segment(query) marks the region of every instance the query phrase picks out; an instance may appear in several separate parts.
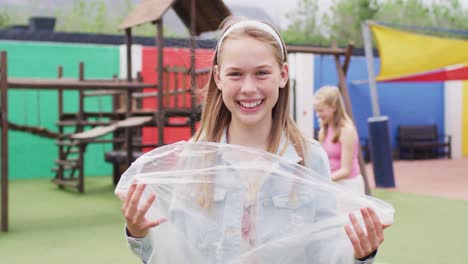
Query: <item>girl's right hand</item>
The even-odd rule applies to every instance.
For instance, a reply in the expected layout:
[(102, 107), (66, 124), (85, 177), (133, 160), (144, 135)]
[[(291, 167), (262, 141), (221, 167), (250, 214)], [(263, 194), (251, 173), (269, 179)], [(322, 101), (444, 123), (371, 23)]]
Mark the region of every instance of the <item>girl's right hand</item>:
[(165, 217), (154, 220), (147, 219), (145, 215), (157, 197), (152, 193), (148, 199), (141, 207), (139, 206), (141, 197), (145, 189), (146, 185), (144, 184), (132, 184), (129, 188), (124, 200), (124, 203), (122, 207), (122, 212), (124, 215), (128, 233), (129, 236), (135, 238), (140, 238), (145, 237), (148, 233), (150, 228), (155, 227), (167, 221)]

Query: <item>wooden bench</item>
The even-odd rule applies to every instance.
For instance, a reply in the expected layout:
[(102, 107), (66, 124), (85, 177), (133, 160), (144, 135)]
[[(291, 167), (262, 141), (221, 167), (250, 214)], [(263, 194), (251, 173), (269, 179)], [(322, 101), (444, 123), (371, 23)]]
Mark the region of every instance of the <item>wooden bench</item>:
[(398, 128), (398, 134), (397, 139), (399, 159), (437, 158), (445, 156), (451, 159), (451, 136), (447, 135), (439, 135), (437, 125), (400, 125)]

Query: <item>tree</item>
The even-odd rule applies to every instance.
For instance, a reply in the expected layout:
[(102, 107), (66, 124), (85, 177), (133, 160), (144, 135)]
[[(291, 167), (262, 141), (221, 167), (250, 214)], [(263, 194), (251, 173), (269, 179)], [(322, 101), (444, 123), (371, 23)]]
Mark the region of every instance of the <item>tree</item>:
[[(112, 34), (122, 34), (117, 27), (134, 7), (133, 0), (124, 0), (115, 5), (106, 5), (110, 1), (102, 0), (73, 0), (71, 5), (57, 6), (57, 9), (54, 13), (56, 20), (55, 30), (65, 32), (99, 33)], [(5, 27), (10, 25), (23, 24), (27, 23), (28, 18), (40, 7), (40, 0), (32, 0), (28, 8), (17, 10), (11, 6), (4, 9), (0, 10), (0, 28)], [(154, 36), (156, 33), (155, 26), (147, 24), (137, 27), (133, 31), (133, 35), (148, 36)], [(165, 28), (165, 36), (174, 37), (176, 34)]]
[(466, 37), (461, 35), (454, 35), (447, 32), (443, 33), (432, 30), (429, 28), (439, 28), (463, 30), (468, 30), (468, 9), (462, 7), (459, 0), (432, 1), (431, 5), (421, 0), (389, 0), (382, 4), (379, 11), (375, 17), (376, 20), (385, 22), (411, 26), (427, 27), (427, 30), (418, 30), (419, 33), (426, 33), (437, 36), (454, 36), (460, 38)]
[(373, 19), (379, 10), (379, 8), (377, 0), (334, 0), (329, 17), (325, 20), (330, 32), (330, 39), (337, 42), (341, 46), (347, 45), (350, 42), (357, 46), (362, 46), (362, 41), (361, 24), (363, 21)]
[(426, 5), (420, 0), (390, 0), (383, 3), (380, 7), (379, 11), (375, 17), (376, 20), (385, 22), (405, 25), (422, 26), (432, 26), (431, 7)]
[(288, 43), (306, 43), (316, 45), (329, 45), (329, 41), (336, 41), (339, 45), (343, 46), (350, 42), (354, 43), (358, 47), (362, 47), (361, 23), (367, 20), (373, 20), (401, 25), (411, 26), (426, 27), (428, 30), (413, 30), (419, 33), (427, 33), (438, 36), (454, 36), (458, 38), (468, 38), (468, 35), (455, 35), (445, 32), (436, 32), (430, 28), (444, 28), (462, 30), (468, 30), (468, 9), (463, 7), (458, 0), (435, 0), (431, 2), (420, 0), (334, 0), (330, 12), (319, 16), (317, 0), (301, 0), (296, 8), (287, 15), (291, 23), (287, 30), (283, 32)]
[(120, 16), (109, 17), (109, 11), (104, 0), (94, 0), (90, 1), (80, 0), (74, 0), (71, 8), (64, 10), (58, 10), (56, 14), (57, 20), (57, 24), (56, 31), (63, 31), (85, 32), (92, 33), (117, 33), (117, 22), (115, 19)]
[(6, 10), (1, 10), (0, 13), (0, 28), (3, 28), (7, 26), (8, 24), (9, 26), (10, 18)]
[(286, 30), (282, 31), (285, 41), (289, 43), (306, 44), (312, 43), (318, 45), (324, 45), (329, 42), (326, 36), (323, 31), (323, 27), (320, 25), (321, 19), (318, 13), (319, 9), (317, 0), (300, 0), (297, 7), (292, 11), (285, 16), (290, 20), (290, 24)]

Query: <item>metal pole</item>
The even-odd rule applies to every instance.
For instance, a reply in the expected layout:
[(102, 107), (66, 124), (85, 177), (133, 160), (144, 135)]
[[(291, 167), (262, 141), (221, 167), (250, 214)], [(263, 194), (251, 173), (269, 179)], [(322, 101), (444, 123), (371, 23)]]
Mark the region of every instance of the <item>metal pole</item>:
[(361, 25), (362, 29), (364, 43), (365, 53), (367, 63), (368, 71), (368, 78), (370, 90), (372, 107), (373, 116), (376, 117), (380, 116), (380, 109), (378, 101), (378, 95), (376, 86), (375, 75), (373, 60), (372, 41), (370, 29), (368, 20)]
[(370, 146), (371, 155), (375, 181), (377, 187), (395, 187), (392, 153), (392, 149), (390, 137), (389, 120), (388, 116), (381, 116), (380, 110), (378, 102), (378, 97), (376, 85), (375, 74), (373, 64), (372, 39), (368, 20), (361, 25), (362, 29), (366, 57), (368, 69), (368, 78), (370, 90), (373, 116), (368, 119)]
[(1, 51), (0, 68), (1, 73), (0, 77), (1, 99), (1, 232), (8, 232), (8, 116), (7, 112), (8, 108), (7, 101), (7, 58), (7, 54), (5, 51)]

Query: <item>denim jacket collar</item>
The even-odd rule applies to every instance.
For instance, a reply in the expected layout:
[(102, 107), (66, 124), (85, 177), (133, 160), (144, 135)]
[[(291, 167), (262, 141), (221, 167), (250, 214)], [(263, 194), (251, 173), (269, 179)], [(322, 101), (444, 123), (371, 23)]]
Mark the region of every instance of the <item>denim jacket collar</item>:
[[(283, 133), (281, 137), (280, 145), (276, 153), (275, 154), (282, 157), (285, 160), (291, 163), (297, 163), (301, 161), (302, 159), (297, 153), (293, 145), (289, 140), (287, 140)], [(227, 140), (227, 136), (226, 134), (227, 130), (225, 130), (221, 138), (219, 143), (226, 144), (228, 144)], [(282, 155), (280, 153), (283, 148), (286, 143), (287, 145), (286, 149)]]

